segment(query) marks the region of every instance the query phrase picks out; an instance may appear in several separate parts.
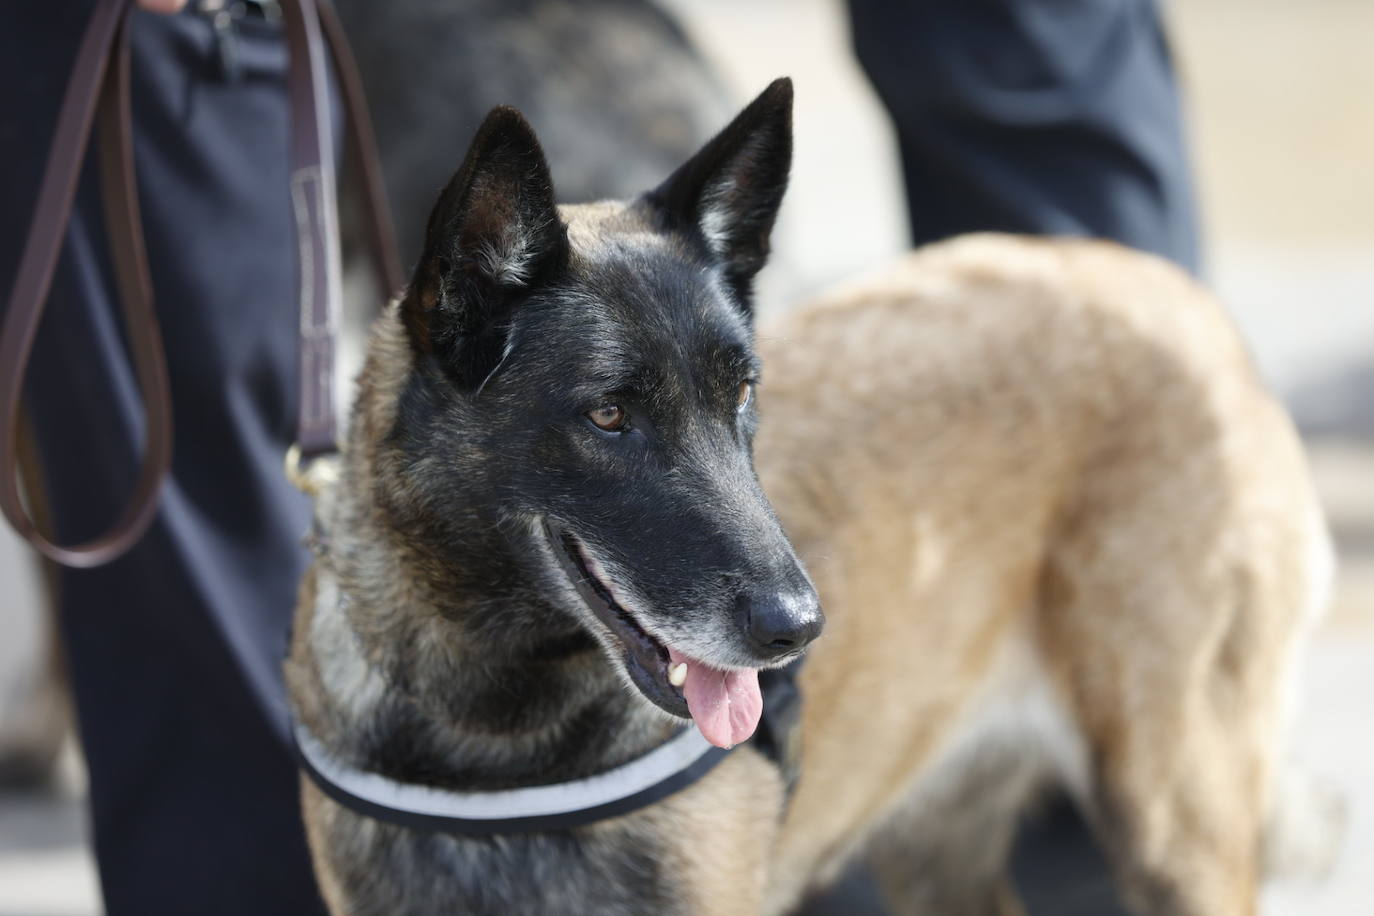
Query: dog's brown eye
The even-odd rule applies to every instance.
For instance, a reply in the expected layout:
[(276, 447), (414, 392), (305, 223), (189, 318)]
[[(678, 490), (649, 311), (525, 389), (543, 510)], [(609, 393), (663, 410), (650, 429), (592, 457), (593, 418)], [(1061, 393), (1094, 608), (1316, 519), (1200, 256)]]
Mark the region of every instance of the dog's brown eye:
[(754, 384), (748, 381), (743, 381), (738, 385), (737, 396), (737, 410), (742, 411), (748, 404), (752, 397)]
[(626, 427), (627, 415), (624, 409), (616, 405), (607, 404), (589, 411), (586, 415), (596, 426), (603, 430), (610, 431), (618, 431)]

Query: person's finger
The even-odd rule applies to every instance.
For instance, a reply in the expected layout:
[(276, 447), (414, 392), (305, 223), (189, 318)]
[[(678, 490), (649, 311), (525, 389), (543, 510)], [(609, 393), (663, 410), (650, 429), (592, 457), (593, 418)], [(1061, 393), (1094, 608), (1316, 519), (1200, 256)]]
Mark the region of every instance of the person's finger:
[(186, 4), (187, 0), (138, 0), (140, 7), (153, 12), (167, 14), (178, 13)]

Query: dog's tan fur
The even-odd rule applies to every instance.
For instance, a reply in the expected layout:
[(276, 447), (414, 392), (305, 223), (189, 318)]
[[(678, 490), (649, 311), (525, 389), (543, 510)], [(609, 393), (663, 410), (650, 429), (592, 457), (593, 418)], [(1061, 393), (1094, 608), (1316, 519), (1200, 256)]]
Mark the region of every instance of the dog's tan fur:
[[(1140, 912), (1224, 916), (1253, 913), (1298, 646), (1319, 610), (1330, 567), (1328, 540), (1291, 422), (1265, 390), (1225, 312), (1177, 269), (1108, 243), (974, 236), (931, 247), (759, 330), (764, 366), (757, 465), (764, 487), (818, 587), (829, 623), (804, 668), (803, 776), (788, 806), (777, 769), (746, 747), (697, 784), (648, 810), (585, 830), (584, 843), (631, 844), (652, 836), (686, 913), (782, 913), (858, 854), (870, 857), (896, 913), (1015, 913), (1001, 876), (1015, 819), (1042, 786), (1060, 783), (1085, 810)], [(358, 710), (321, 676), (331, 651), (313, 626), (314, 578), (306, 580), (290, 675), (299, 714), (328, 744)], [(394, 319), (385, 319), (375, 340), (351, 442), (362, 452), (385, 435), (409, 360)], [(431, 581), (396, 545), (358, 548), (377, 552), (343, 588), (387, 606), (392, 591)], [(348, 910), (334, 879), (343, 812), (306, 783), (305, 809), (324, 889), (336, 913)], [(324, 506), (329, 528), (367, 530), (366, 505)], [(565, 208), (572, 238), (595, 236), (596, 209)], [(454, 653), (452, 641), (412, 639), (413, 646)], [(341, 492), (367, 492), (372, 481), (346, 478)], [(373, 473), (374, 454), (357, 455), (354, 473)], [(433, 657), (416, 664), (462, 665), (461, 657)]]
[[(860, 843), (873, 822), (892, 818), (902, 849), (951, 868), (920, 876), (911, 855), (886, 878), (939, 900), (965, 892), (939, 881), (991, 882), (999, 873), (1015, 810), (1038, 782), (1055, 778), (1089, 811), (1137, 905), (1150, 912), (1247, 913), (1254, 911), (1264, 821), (1281, 757), (1285, 709), (1297, 642), (1319, 611), (1331, 566), (1326, 536), (1292, 423), (1262, 386), (1231, 323), (1213, 300), (1170, 265), (1109, 244), (981, 236), (933, 246), (760, 332), (766, 367), (757, 464), (770, 497), (817, 583), (829, 619), (805, 671), (805, 777), (784, 828), (775, 880), (777, 898), (837, 853)], [(894, 859), (890, 829), (884, 859)], [(981, 828), (964, 836), (961, 820)]]

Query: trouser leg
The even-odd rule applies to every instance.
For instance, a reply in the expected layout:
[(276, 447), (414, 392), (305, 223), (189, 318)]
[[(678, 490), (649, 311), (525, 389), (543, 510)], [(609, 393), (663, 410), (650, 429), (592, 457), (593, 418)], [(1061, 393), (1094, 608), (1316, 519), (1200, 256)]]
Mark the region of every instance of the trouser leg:
[[(156, 299), (169, 365), (175, 422), (174, 463), (156, 522), (138, 547), (107, 567), (62, 572), (60, 617), (89, 772), (93, 833), (107, 911), (111, 914), (186, 913), (308, 914), (322, 910), (311, 875), (298, 812), (296, 772), (285, 742), (285, 701), (280, 668), (296, 583), (305, 561), (300, 544), (309, 508), (281, 477), (281, 458), (291, 437), (296, 396), (294, 231), (288, 196), (285, 50), (277, 27), (257, 19), (238, 28), (239, 80), (226, 83), (209, 20), (190, 13), (166, 19), (140, 13), (133, 30), (133, 90), (140, 197)], [(96, 534), (116, 516), (135, 479), (143, 433), (140, 397), (123, 343), (93, 169), (87, 168), (46, 318), (37, 340), (26, 388), (60, 538), (72, 542)], [(26, 3), (20, 41), (1, 59), (4, 86), (33, 86), (34, 92), (9, 92), (2, 120), (9, 162), (0, 238), (8, 289), (62, 87), (85, 13)]]
[(912, 233), (917, 244), (976, 230), (1102, 236), (1166, 256), (1196, 271), (1198, 245), (1192, 186), (1175, 75), (1156, 0), (849, 0), (855, 51), (893, 119), (900, 145)]

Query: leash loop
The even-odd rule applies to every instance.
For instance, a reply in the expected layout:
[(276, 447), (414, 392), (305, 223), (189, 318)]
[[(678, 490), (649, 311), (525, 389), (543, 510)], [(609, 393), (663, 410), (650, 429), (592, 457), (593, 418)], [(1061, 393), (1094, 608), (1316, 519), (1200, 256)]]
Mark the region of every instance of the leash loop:
[[(165, 360), (156, 318), (137, 204), (130, 122), (128, 24), (134, 0), (100, 0), (86, 29), (64, 97), (34, 216), (0, 331), (0, 509), (18, 533), (49, 559), (74, 567), (90, 567), (108, 562), (128, 550), (146, 530), (156, 513), (157, 491), (171, 461), (171, 407)], [(21, 500), (17, 478), (21, 397), (24, 378), (70, 216), (84, 156), (97, 110), (101, 113), (101, 183), (118, 284), (136, 373), (146, 401), (146, 444), (139, 476), (130, 500), (113, 526), (103, 535), (77, 546), (61, 546), (41, 533)]]
[[(128, 32), (135, 0), (97, 0), (66, 89), (34, 213), (0, 331), (0, 510), (20, 535), (50, 560), (81, 569), (116, 560), (140, 539), (156, 515), (160, 486), (171, 467), (173, 432), (170, 387), (139, 213), (133, 151)], [(95, 117), (99, 116), (101, 183), (108, 236), (134, 369), (145, 400), (145, 448), (136, 485), (122, 513), (104, 534), (82, 544), (60, 545), (40, 531), (21, 498), (18, 479), (23, 382), (69, 221)], [(370, 250), (385, 300), (404, 282), (360, 78), (337, 17), (326, 1), (281, 0), (289, 53), (288, 86), (292, 116), (290, 193), (297, 222), (300, 276), (300, 406), (294, 455), (287, 462), (298, 473), (304, 460), (336, 451), (333, 382), (334, 344), (341, 307), (340, 252), (326, 52), (328, 48), (345, 102), (349, 150), (359, 167)], [(324, 479), (324, 470), (292, 479)]]

